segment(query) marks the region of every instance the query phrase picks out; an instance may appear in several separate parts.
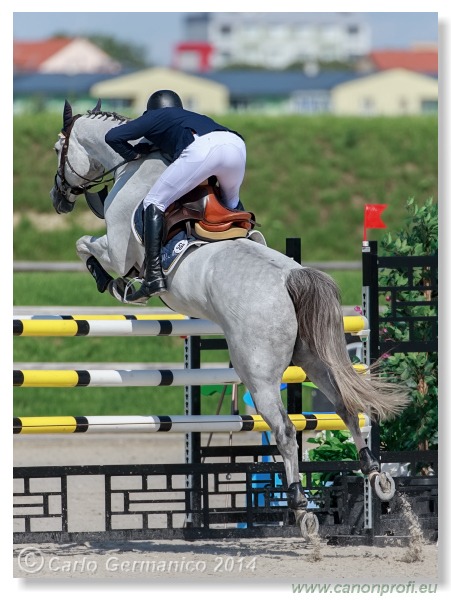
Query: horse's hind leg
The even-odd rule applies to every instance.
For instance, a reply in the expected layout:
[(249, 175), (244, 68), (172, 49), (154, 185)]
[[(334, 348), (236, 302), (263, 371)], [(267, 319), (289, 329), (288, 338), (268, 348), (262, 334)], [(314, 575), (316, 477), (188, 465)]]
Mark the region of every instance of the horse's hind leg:
[(294, 512), (297, 525), (300, 527), (303, 537), (308, 540), (313, 534), (317, 533), (319, 526), (316, 516), (306, 512), (308, 502), (300, 481), (298, 451), (298, 445), (296, 439), (296, 430), (288, 416), (281, 399), (279, 386), (261, 384), (250, 390), (258, 412), (269, 426), (275, 438), (276, 443), (284, 462), (288, 486), (287, 499), (289, 508)]
[(364, 474), (369, 476), (372, 486), (376, 485), (376, 493), (382, 499), (390, 499), (394, 494), (394, 483), (391, 477), (384, 475), (383, 481), (379, 481), (380, 469), (380, 463), (367, 445), (359, 426), (358, 417), (349, 413), (344, 403), (333, 375), (328, 366), (312, 353), (302, 341), (298, 340), (293, 357), (293, 362), (297, 365), (302, 367), (311, 382), (315, 384), (326, 396), (333, 405), (337, 413), (348, 427), (358, 451), (361, 470)]
[[(254, 322), (245, 313), (241, 326), (234, 320), (231, 327), (223, 326), (228, 344), (231, 361), (240, 378), (251, 394), (257, 410), (270, 428), (284, 463), (288, 487), (287, 500), (289, 508), (293, 510), (297, 523), (300, 527), (302, 536), (307, 540), (319, 530), (317, 516), (306, 511), (308, 502), (300, 481), (299, 468), (298, 447), (295, 428), (288, 416), (280, 394), (280, 385), (284, 371), (290, 362), (296, 340), (296, 326), (289, 327), (290, 320), (295, 326), (294, 312), (291, 302), (285, 305), (285, 313), (283, 303), (279, 302), (276, 307), (270, 306), (266, 307)], [(265, 315), (271, 314), (275, 310), (280, 320), (280, 324), (273, 319), (265, 337), (257, 335)]]
[(337, 413), (347, 425), (359, 453), (362, 449), (367, 448), (365, 440), (359, 427), (357, 416), (351, 415), (346, 408), (341, 395), (336, 384), (335, 379), (329, 367), (310, 351), (305, 343), (299, 340), (296, 345), (293, 360), (294, 364), (301, 366), (306, 373), (310, 381), (316, 385), (321, 392), (323, 392), (334, 407)]
[[(289, 486), (296, 482), (299, 482), (298, 449), (296, 438), (296, 430), (288, 417), (284, 407), (282, 401), (278, 387), (269, 386), (259, 387), (251, 392), (256, 407), (259, 413), (270, 427), (275, 438), (276, 444), (282, 456), (285, 466), (287, 481)], [(300, 501), (303, 507), (307, 506), (307, 501), (304, 496)]]

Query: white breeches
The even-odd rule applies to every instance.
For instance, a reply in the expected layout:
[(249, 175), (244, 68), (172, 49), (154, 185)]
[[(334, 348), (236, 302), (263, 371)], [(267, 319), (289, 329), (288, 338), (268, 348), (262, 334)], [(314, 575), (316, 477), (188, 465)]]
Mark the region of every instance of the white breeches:
[(238, 136), (230, 132), (216, 131), (202, 136), (195, 136), (195, 140), (189, 145), (173, 163), (169, 165), (152, 187), (144, 199), (143, 204), (144, 210), (150, 204), (154, 204), (163, 212), (175, 201), (212, 175), (216, 176), (220, 186), (222, 202), (229, 208), (235, 208), (239, 200), (239, 191), (245, 174), (246, 156), (246, 149), (244, 141)]

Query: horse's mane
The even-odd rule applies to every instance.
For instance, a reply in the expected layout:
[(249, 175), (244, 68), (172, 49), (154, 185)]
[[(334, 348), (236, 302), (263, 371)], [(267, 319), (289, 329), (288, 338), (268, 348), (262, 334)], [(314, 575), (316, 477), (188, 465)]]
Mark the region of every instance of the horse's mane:
[(88, 110), (85, 116), (95, 118), (100, 117), (104, 117), (108, 119), (111, 119), (115, 121), (117, 120), (122, 122), (125, 121), (129, 121), (130, 119), (131, 118), (120, 115), (115, 112), (102, 111), (96, 110)]

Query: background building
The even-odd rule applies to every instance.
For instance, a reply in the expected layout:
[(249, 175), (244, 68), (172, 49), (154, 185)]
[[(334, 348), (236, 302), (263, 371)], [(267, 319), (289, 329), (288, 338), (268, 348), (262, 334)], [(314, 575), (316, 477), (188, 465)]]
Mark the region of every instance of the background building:
[(422, 45), (414, 47), (410, 49), (389, 49), (373, 51), (366, 57), (359, 61), (358, 68), (363, 71), (381, 71), (400, 68), (424, 74), (434, 75), (438, 75), (438, 47), (431, 45), (427, 47)]
[(331, 92), (332, 113), (339, 115), (374, 116), (379, 115), (389, 116), (402, 115), (417, 115), (438, 112), (438, 79), (402, 69), (393, 69), (387, 71), (383, 71), (337, 85)]
[(45, 40), (37, 41), (15, 41), (13, 51), (14, 73), (54, 73), (63, 74), (100, 73), (115, 73), (120, 71), (122, 67), (120, 63), (114, 60), (101, 49), (85, 38), (71, 38), (56, 37)]
[(353, 61), (368, 54), (371, 48), (371, 38), (370, 29), (363, 14), (345, 13), (230, 13), (194, 13), (187, 16), (185, 22), (185, 41), (175, 48), (174, 64), (176, 68), (191, 70), (201, 70), (203, 58), (202, 49), (196, 49), (194, 45), (188, 48), (185, 44), (197, 42), (210, 45), (213, 49), (209, 57), (209, 68), (214, 69), (224, 68), (233, 65), (249, 65), (275, 69), (283, 69), (294, 63), (341, 62)]
[(186, 109), (208, 114), (220, 114), (226, 112), (229, 108), (229, 92), (226, 86), (220, 83), (196, 76), (166, 68), (151, 68), (138, 71), (130, 74), (94, 84), (91, 89), (91, 96), (104, 99), (107, 105), (117, 107), (128, 107), (130, 112), (141, 113), (145, 110), (148, 98), (153, 91), (160, 89), (173, 89), (177, 91)]
[(144, 110), (149, 94), (160, 87), (177, 89), (186, 108), (208, 114), (221, 114), (228, 111), (244, 111), (271, 114), (307, 114), (326, 113), (362, 116), (376, 115), (419, 114), (438, 111), (438, 49), (433, 43), (416, 44), (404, 49), (376, 50), (371, 48), (371, 31), (364, 13), (185, 13), (185, 40), (177, 44), (174, 56), (174, 68), (142, 66), (139, 62), (130, 68), (120, 68), (129, 60), (133, 47), (111, 39), (108, 47), (114, 55), (114, 59), (92, 41), (81, 37), (56, 36), (40, 41), (14, 41), (14, 113), (59, 109), (65, 98), (77, 104), (79, 110), (89, 108), (98, 97), (102, 97), (104, 109), (139, 114)]
[[(38, 73), (14, 76), (13, 85), (13, 105), (14, 115), (28, 112), (34, 114), (41, 111), (51, 111), (60, 112), (66, 98), (75, 104), (79, 112), (90, 109), (94, 106), (95, 100), (91, 95), (91, 87), (96, 83), (106, 79), (111, 80), (112, 74), (93, 74), (89, 73), (72, 75), (53, 73), (43, 74)], [(104, 109), (109, 108), (105, 103)]]
[(321, 72), (314, 76), (309, 76), (299, 70), (295, 71), (267, 70), (224, 70), (204, 74), (205, 78), (225, 85), (230, 92), (230, 109), (239, 112), (254, 112), (270, 114), (283, 114), (298, 113), (305, 114), (326, 113), (331, 111), (331, 90), (340, 83), (355, 79), (360, 75), (350, 72)]

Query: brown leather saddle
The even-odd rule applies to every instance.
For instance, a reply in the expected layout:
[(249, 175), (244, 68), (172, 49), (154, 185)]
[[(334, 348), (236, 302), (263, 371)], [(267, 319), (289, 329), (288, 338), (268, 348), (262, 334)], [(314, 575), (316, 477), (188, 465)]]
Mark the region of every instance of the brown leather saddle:
[(165, 224), (163, 234), (163, 244), (168, 241), (181, 230), (185, 229), (188, 235), (192, 235), (204, 240), (213, 241), (246, 237), (248, 233), (256, 225), (254, 213), (239, 210), (229, 209), (222, 205), (219, 199), (219, 190), (218, 186), (205, 182), (189, 192), (170, 206), (165, 214)]
[[(256, 225), (254, 213), (226, 208), (220, 201), (219, 187), (207, 180), (170, 205), (165, 214), (162, 244), (164, 245), (178, 233), (185, 230), (188, 237), (193, 236), (204, 241), (216, 241), (246, 237), (249, 231)], [(134, 213), (132, 222), (134, 231), (141, 243), (143, 242), (143, 216), (142, 203), (140, 203)]]

